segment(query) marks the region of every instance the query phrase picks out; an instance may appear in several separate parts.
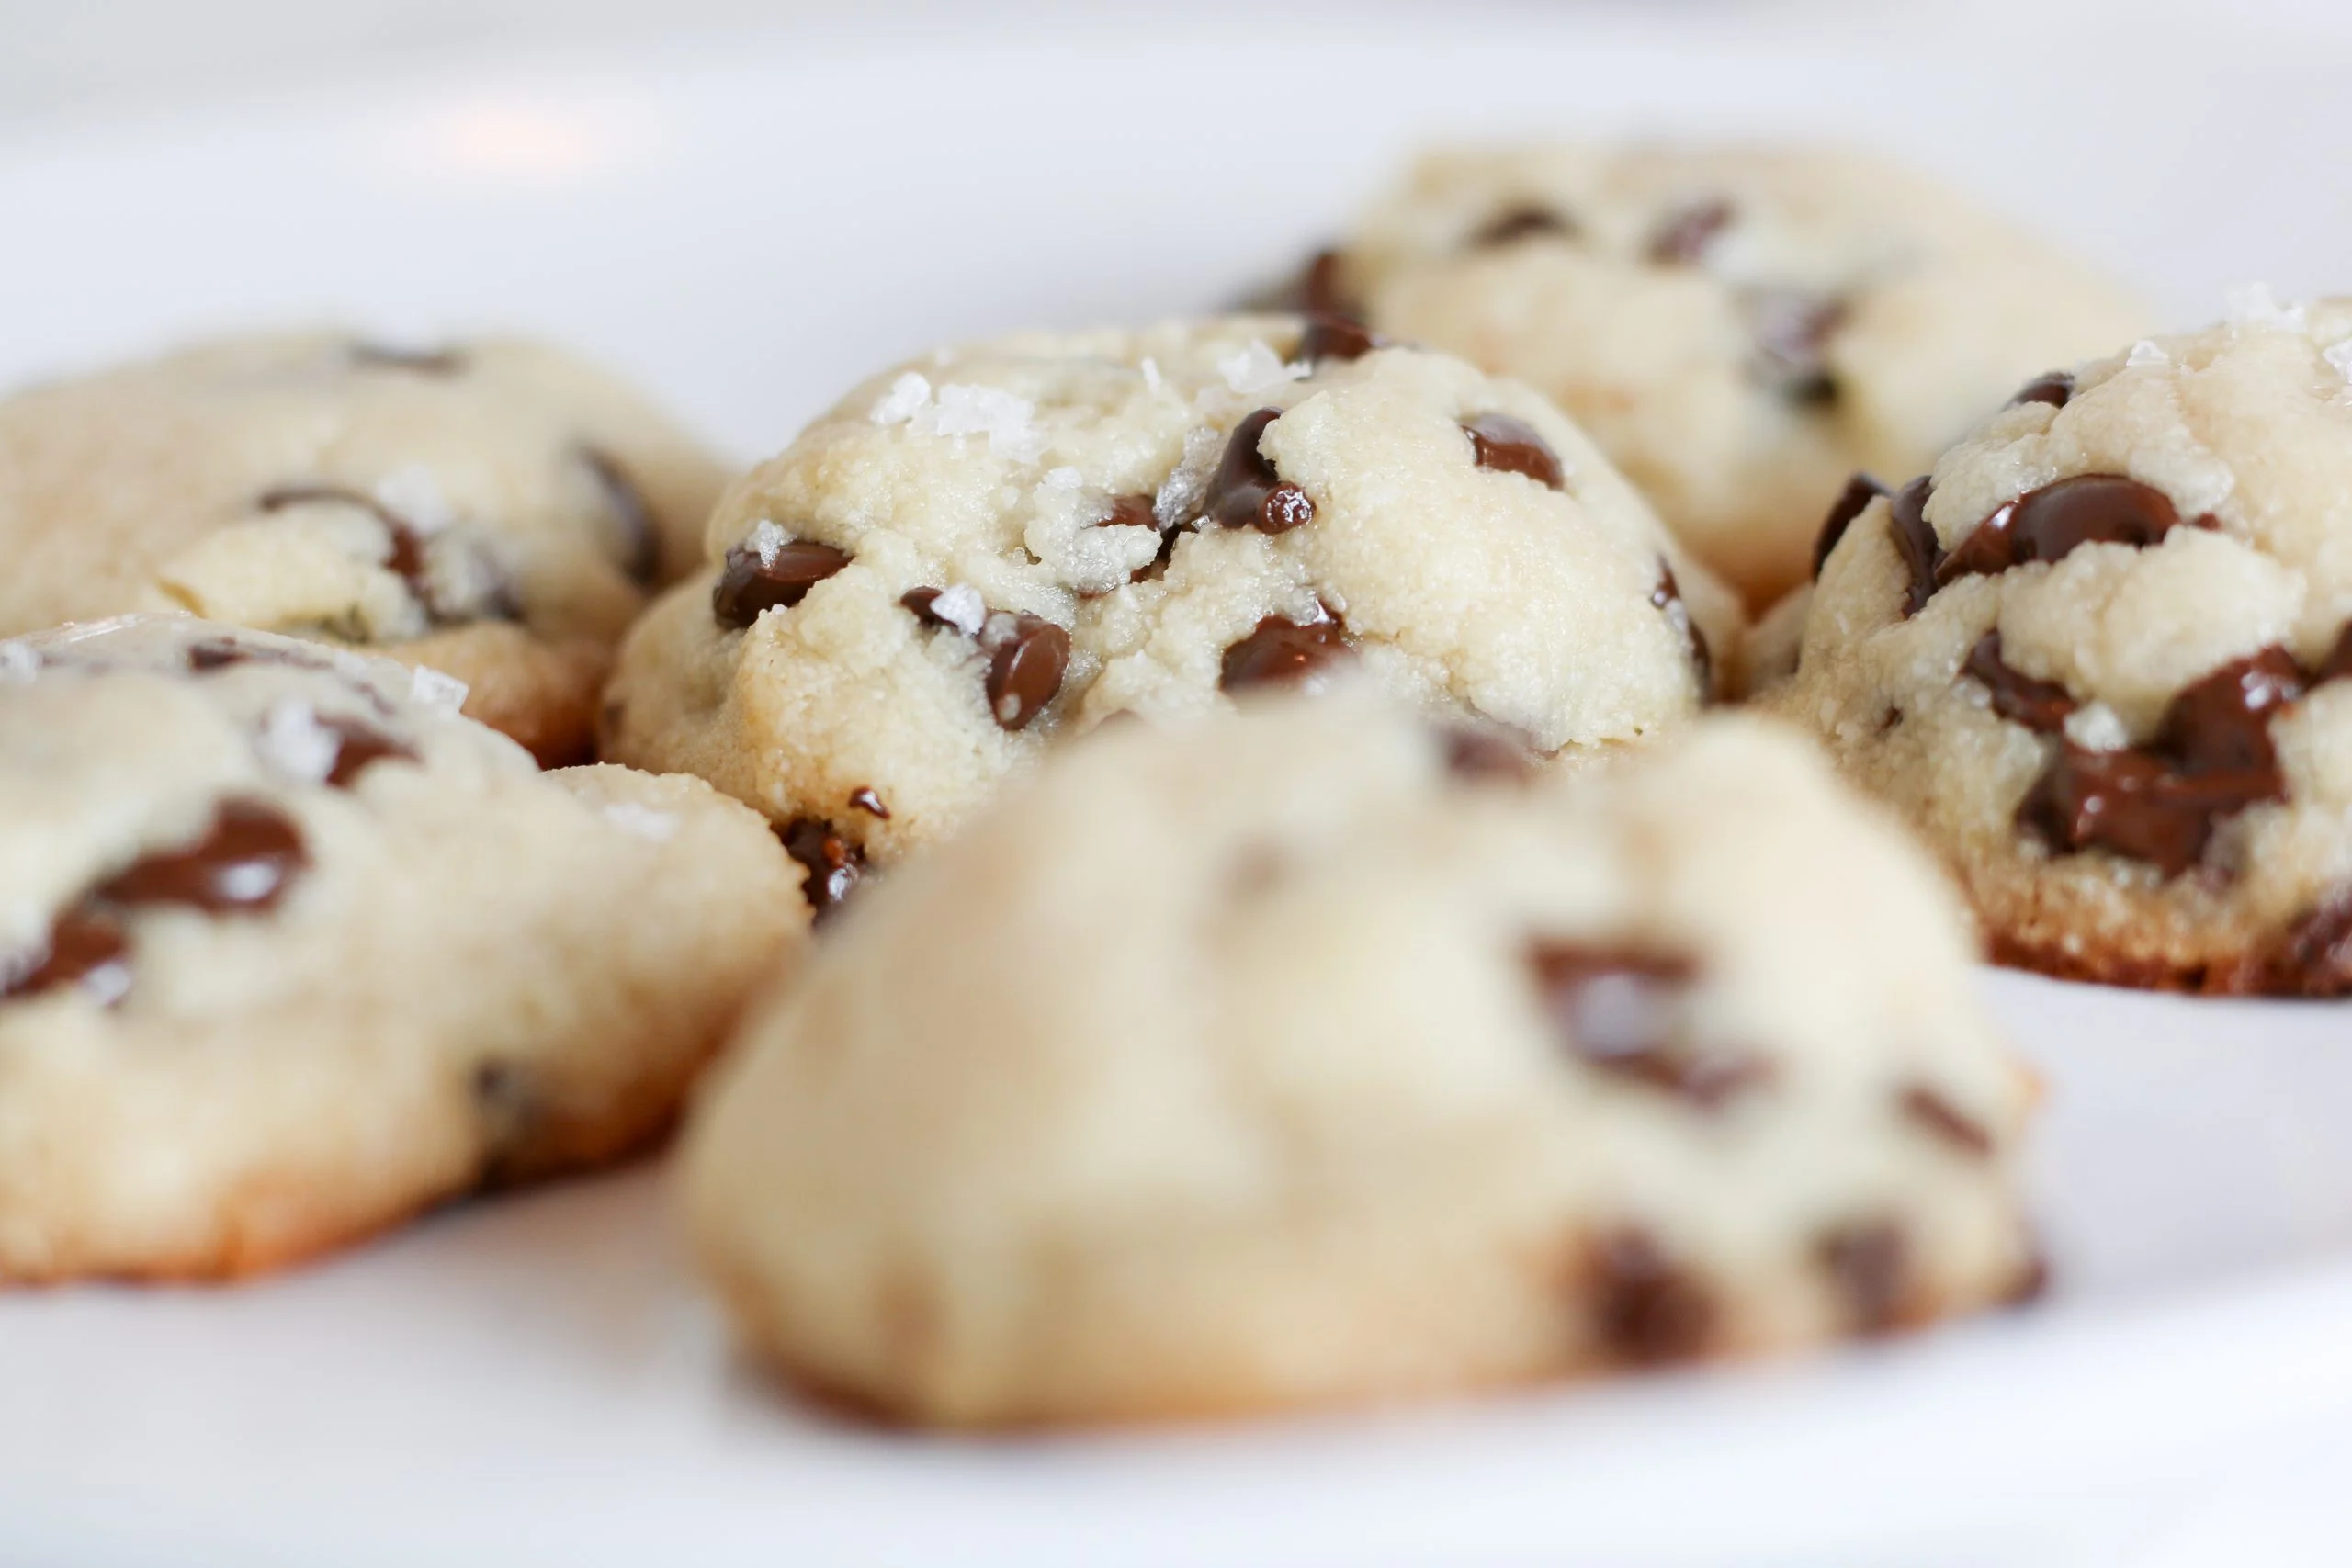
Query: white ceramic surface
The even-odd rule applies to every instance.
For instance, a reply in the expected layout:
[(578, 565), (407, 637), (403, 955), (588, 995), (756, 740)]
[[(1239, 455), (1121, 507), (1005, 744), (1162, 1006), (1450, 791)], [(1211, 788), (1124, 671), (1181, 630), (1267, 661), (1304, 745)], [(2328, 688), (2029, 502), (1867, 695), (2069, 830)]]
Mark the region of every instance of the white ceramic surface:
[[(2038, 1311), (1808, 1365), (1541, 1394), (1474, 1407), (1234, 1430), (978, 1444), (866, 1433), (799, 1412), (731, 1361), (663, 1226), (658, 1171), (448, 1213), (386, 1245), (263, 1287), (223, 1292), (75, 1292), (0, 1298), (0, 1566), (257, 1568), (272, 1564), (1057, 1563), (2161, 1564), (2336, 1562), (2352, 1426), (2352, 1021), (2341, 1009), (2198, 1004), (1991, 976), (1986, 984), (2052, 1083), (2038, 1186), (2064, 1288)], [(1400, 147), (1426, 134), (1572, 126), (1853, 135), (1939, 165), (2136, 277), (2184, 321), (2217, 308), (2225, 284), (2263, 276), (2289, 294), (2345, 281), (2352, 223), (2338, 172), (2346, 45), (2248, 48), (2220, 32), (1860, 39), (1645, 24), (1616, 21), (1146, 31), (1096, 20), (1023, 40), (970, 32), (662, 55), (557, 73), (492, 73), (0, 145), (0, 381), (48, 374), (226, 323), (348, 318), (391, 335), (512, 324), (572, 338), (647, 378), (741, 456), (759, 454), (867, 369), (944, 336), (1170, 311), (1216, 301), (1332, 229)]]

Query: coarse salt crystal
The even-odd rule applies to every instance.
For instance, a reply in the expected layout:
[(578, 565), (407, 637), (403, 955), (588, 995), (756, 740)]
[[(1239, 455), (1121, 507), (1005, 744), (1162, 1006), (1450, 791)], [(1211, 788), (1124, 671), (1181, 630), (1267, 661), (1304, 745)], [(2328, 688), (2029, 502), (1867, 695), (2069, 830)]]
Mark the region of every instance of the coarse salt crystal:
[(782, 527), (772, 520), (762, 519), (755, 526), (745, 542), (763, 567), (773, 567), (781, 549), (789, 542), (789, 536)]
[(1246, 396), (1302, 378), (1309, 373), (1308, 366), (1286, 364), (1261, 340), (1253, 340), (1246, 348), (1218, 357), (1217, 369), (1234, 393)]
[(930, 615), (951, 626), (967, 636), (977, 637), (989, 616), (985, 603), (978, 590), (967, 584), (958, 583), (943, 590), (928, 605)]
[(908, 371), (898, 377), (886, 393), (870, 410), (869, 418), (876, 425), (888, 426), (906, 423), (929, 402), (932, 392), (931, 382), (920, 373)]
[(0, 684), (29, 683), (37, 678), (41, 665), (40, 656), (36, 650), (19, 641), (0, 641)]
[(441, 671), (422, 666), (412, 669), (411, 699), (421, 705), (454, 713), (461, 709), (469, 690), (466, 682)]
[(2348, 384), (2352, 384), (2352, 338), (2324, 350), (2324, 358)]
[(950, 382), (937, 389), (935, 401), (914, 415), (914, 427), (925, 434), (955, 437), (985, 435), (993, 453), (1015, 462), (1034, 462), (1045, 449), (1046, 437), (1034, 423), (1035, 404), (1028, 399), (997, 387)]
[(2093, 702), (2076, 709), (2066, 716), (2064, 727), (2066, 737), (2076, 745), (2087, 750), (2104, 752), (2120, 750), (2130, 745), (2130, 737), (2120, 716), (2105, 703)]
[(1148, 389), (1156, 394), (1163, 390), (1165, 384), (1162, 374), (1154, 357), (1146, 355), (1140, 362), (1140, 369)]
[(2160, 367), (2169, 364), (2169, 356), (2155, 341), (2143, 339), (2134, 344), (2127, 355), (2126, 363), (2128, 367), (2138, 368)]
[(674, 837), (679, 821), (674, 815), (631, 802), (607, 803), (603, 808), (604, 818), (620, 830), (656, 842), (665, 842)]
[(1163, 531), (1190, 519), (1204, 494), (1210, 478), (1221, 457), (1226, 440), (1216, 428), (1202, 426), (1187, 432), (1179, 461), (1155, 494), (1153, 510), (1156, 521)]
[(423, 464), (410, 463), (390, 471), (372, 488), (375, 501), (420, 534), (438, 533), (457, 522), (457, 514), (434, 473)]
[(341, 751), (341, 738), (322, 725), (309, 703), (288, 698), (275, 705), (266, 713), (254, 747), (266, 762), (290, 778), (311, 784), (324, 782), (333, 772)]
[(2305, 308), (2300, 303), (2282, 306), (2276, 299), (2267, 283), (2256, 281), (2229, 289), (2226, 299), (2226, 319), (2234, 329), (2301, 331), (2305, 324)]

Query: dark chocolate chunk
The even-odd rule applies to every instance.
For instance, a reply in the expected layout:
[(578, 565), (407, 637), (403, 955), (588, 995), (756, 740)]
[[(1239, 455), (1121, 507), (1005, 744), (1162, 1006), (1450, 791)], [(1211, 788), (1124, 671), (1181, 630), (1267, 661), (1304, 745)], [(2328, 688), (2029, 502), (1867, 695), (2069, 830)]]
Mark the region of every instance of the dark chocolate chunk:
[(1687, 266), (1698, 265), (1717, 237), (1734, 221), (1735, 209), (1728, 200), (1714, 198), (1690, 204), (1670, 216), (1654, 235), (1648, 249), (1648, 259), (1656, 265)]
[(1689, 959), (1620, 948), (1600, 948), (1567, 942), (1538, 942), (1529, 949), (1528, 963), (1547, 1018), (1563, 1046), (1589, 1066), (1681, 1097), (1702, 1110), (1716, 1111), (1739, 1094), (1770, 1081), (1770, 1064), (1745, 1052), (1707, 1047), (1692, 1040), (1688, 995), (1697, 970)]
[(1939, 1090), (1917, 1082), (1903, 1089), (1897, 1101), (1905, 1116), (1961, 1152), (1979, 1158), (1990, 1156), (1993, 1146), (1992, 1137), (1983, 1125), (1953, 1106)]
[(1910, 1312), (1910, 1248), (1903, 1230), (1890, 1220), (1871, 1220), (1842, 1226), (1821, 1237), (1815, 1256), (1843, 1301), (1850, 1328), (1865, 1335), (1883, 1334), (1903, 1325)]
[(104, 912), (77, 907), (56, 917), (40, 961), (11, 980), (8, 967), (0, 965), (0, 999), (37, 994), (67, 986), (79, 985), (96, 999), (110, 1004), (130, 988), (129, 940), (119, 925)]
[(1220, 689), (1230, 692), (1269, 682), (1300, 682), (1314, 691), (1329, 670), (1352, 657), (1340, 625), (1334, 619), (1301, 625), (1272, 615), (1262, 619), (1247, 637), (1225, 649), (1221, 664)]
[(1654, 1366), (1689, 1359), (1705, 1350), (1716, 1319), (1713, 1302), (1699, 1281), (1675, 1264), (1648, 1231), (1626, 1225), (1604, 1234), (1593, 1242), (1588, 1264), (1594, 1336), (1610, 1354), (1629, 1365)]
[[(1993, 512), (1938, 566), (1938, 587), (1970, 574), (1996, 574), (2030, 562), (2056, 562), (2086, 544), (2114, 543), (2146, 548), (2184, 523), (2169, 498), (2154, 488), (2119, 475), (2080, 475), (2035, 490)], [(2193, 526), (2214, 527), (2213, 520), (2201, 517)]]
[(462, 352), (453, 348), (424, 350), (362, 341), (352, 344), (348, 353), (353, 365), (358, 367), (403, 371), (424, 376), (452, 377), (464, 373), (468, 360)]
[(2075, 387), (2075, 378), (2071, 371), (2053, 371), (2041, 376), (2027, 383), (2010, 400), (2009, 406), (2014, 407), (2041, 402), (2063, 410), (2071, 400)]
[(1943, 554), (1935, 531), (1924, 514), (1932, 494), (1932, 478), (1924, 476), (1915, 479), (1895, 493), (1891, 509), (1891, 535), (1909, 575), (1905, 604), (1905, 617), (1915, 615), (1936, 592)]
[(416, 752), (408, 745), (358, 720), (321, 715), (317, 723), (337, 738), (339, 750), (325, 782), (333, 787), (349, 790), (367, 767), (382, 761), (416, 761)]
[(1792, 402), (1813, 407), (1835, 401), (1838, 390), (1827, 359), (1828, 344), (1849, 314), (1845, 302), (1787, 288), (1752, 290), (1746, 300), (1749, 323), (1757, 346), (1757, 373), (1766, 385)]
[(1826, 562), (1850, 526), (1874, 500), (1889, 495), (1887, 488), (1867, 473), (1855, 473), (1829, 511), (1817, 536), (1813, 557), (1813, 578), (1817, 581)]
[(1651, 593), (1651, 601), (1684, 639), (1703, 702), (1712, 701), (1713, 694), (1712, 651), (1705, 637), (1690, 614), (1670, 565), (1660, 560), (1661, 580)]
[(1312, 316), (1295, 356), (1313, 364), (1328, 360), (1352, 361), (1388, 344), (1388, 341), (1352, 318), (1335, 316)]
[(796, 607), (814, 586), (838, 573), (850, 563), (850, 556), (835, 547), (813, 542), (795, 541), (777, 547), (769, 559), (749, 546), (729, 549), (713, 595), (713, 614), (720, 626), (734, 629), (750, 628), (767, 609)]
[(831, 918), (851, 896), (866, 874), (867, 863), (863, 848), (822, 819), (800, 817), (776, 831), (788, 854), (807, 870), (803, 892), (820, 925)]
[(1532, 425), (1512, 415), (1490, 411), (1461, 425), (1470, 439), (1476, 466), (1483, 469), (1521, 475), (1556, 491), (1564, 487), (1564, 469), (1556, 455)]
[(1577, 223), (1554, 209), (1534, 203), (1525, 203), (1508, 208), (1470, 234), (1468, 244), (1472, 249), (1498, 247), (1538, 237), (1575, 238), (1580, 231)]
[(2002, 637), (1997, 630), (1980, 637), (1962, 666), (1963, 673), (1984, 684), (1991, 694), (1993, 709), (2003, 716), (2041, 733), (2059, 733), (2077, 705), (2063, 684), (2033, 679), (2007, 665), (2002, 657)]
[(1536, 775), (1535, 759), (1524, 746), (1493, 727), (1466, 725), (1449, 726), (1442, 731), (1446, 765), (1452, 774), (1464, 780), (1521, 783)]
[(880, 820), (889, 820), (890, 813), (878, 792), (870, 786), (861, 786), (850, 792), (846, 801), (851, 807), (864, 812)]
[(212, 913), (261, 911), (275, 908), (294, 878), (309, 863), (300, 829), (274, 807), (257, 800), (232, 799), (221, 804), (203, 837), (184, 848), (151, 852), (99, 886), (93, 895), (99, 902), (129, 907), (160, 904), (186, 905)]
[(609, 453), (592, 445), (580, 447), (577, 456), (594, 479), (606, 502), (606, 510), (616, 525), (620, 546), (619, 563), (630, 580), (640, 586), (650, 586), (661, 577), (662, 558), (660, 532), (651, 505), (625, 468)]
[(1239, 422), (1207, 490), (1204, 503), (1205, 515), (1226, 527), (1254, 526), (1270, 535), (1282, 533), (1313, 520), (1315, 504), (1301, 488), (1282, 480), (1273, 465), (1261, 454), (1259, 445), (1267, 427), (1281, 416), (1281, 410), (1260, 409)]
[(1071, 646), (1069, 634), (1057, 625), (1036, 615), (1023, 614), (1013, 618), (1012, 627), (994, 648), (984, 684), (992, 714), (1001, 727), (1009, 731), (1020, 731), (1035, 719), (1059, 692), (1067, 670)]

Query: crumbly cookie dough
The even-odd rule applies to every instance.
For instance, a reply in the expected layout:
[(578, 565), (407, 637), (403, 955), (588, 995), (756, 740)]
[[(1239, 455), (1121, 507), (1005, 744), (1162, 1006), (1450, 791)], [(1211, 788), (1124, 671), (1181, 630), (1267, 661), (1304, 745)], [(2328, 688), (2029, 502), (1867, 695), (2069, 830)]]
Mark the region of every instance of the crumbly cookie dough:
[(2352, 991), (2352, 301), (2282, 309), (2256, 291), (2242, 299), (2228, 323), (2040, 379), (1917, 482), (1834, 516), (1793, 674), (1769, 703), (1818, 731), (1853, 778), (1900, 807), (1962, 879), (2000, 959), (2064, 976), (2165, 988), (2334, 996)]
[(1533, 773), (1492, 735), (1442, 728), (1340, 694), (1157, 731), (1138, 726), (1074, 746), (953, 843), (911, 863), (851, 911), (792, 989), (756, 1010), (686, 1135), (682, 1190), (695, 1248), (749, 1342), (801, 1385), (896, 1417), (954, 1426), (1164, 1418), (1399, 1398), (1797, 1347), (1908, 1325), (2030, 1292), (2040, 1274), (2016, 1206), (2017, 1155), (2033, 1095), (1973, 995), (1964, 915), (1925, 857), (1786, 731), (1728, 716), (1577, 777)]
[(1696, 553), (1760, 609), (1804, 575), (1814, 530), (1831, 497), (1857, 468), (1899, 479), (1919, 471), (2030, 373), (2119, 348), (2147, 328), (2139, 307), (2107, 282), (1914, 172), (1825, 151), (1561, 146), (1441, 152), (1423, 158), (1310, 279), (1317, 309), (1359, 312), (1381, 332), (1436, 346), (1534, 384), (1580, 423)]
[(0, 400), (0, 541), (11, 566), (0, 587), (0, 637), (133, 611), (170, 610), (355, 646), (446, 671), (469, 685), (469, 714), (522, 740), (547, 766), (585, 761), (593, 754), (597, 695), (615, 644), (654, 589), (689, 570), (723, 474), (716, 461), (629, 389), (566, 354), (529, 343), (485, 340), (427, 352), (401, 350), (331, 333), (237, 337)]
[(805, 861), (841, 881), (944, 835), (1055, 741), (1127, 713), (1162, 718), (1222, 705), (1234, 691), (1359, 668), (1424, 710), (1504, 726), (1535, 752), (1584, 754), (1653, 736), (1699, 710), (1713, 688), (1711, 649), (1731, 647), (1739, 624), (1730, 596), (1673, 542), (1604, 457), (1536, 393), (1435, 353), (1383, 346), (1361, 331), (1265, 316), (1069, 335), (1028, 335), (945, 351), (873, 378), (731, 491), (712, 519), (707, 569), (657, 605), (629, 637), (607, 697), (605, 756), (702, 775), (786, 827)]
[(542, 774), (518, 745), (456, 714), (464, 692), (442, 676), (342, 650), (183, 617), (139, 617), (0, 644), (0, 1282), (246, 1275), (355, 1239), (457, 1193), (613, 1159), (663, 1130), (694, 1073), (734, 1022), (745, 993), (793, 953), (808, 923), (793, 867), (760, 818), (695, 781), (598, 766)]

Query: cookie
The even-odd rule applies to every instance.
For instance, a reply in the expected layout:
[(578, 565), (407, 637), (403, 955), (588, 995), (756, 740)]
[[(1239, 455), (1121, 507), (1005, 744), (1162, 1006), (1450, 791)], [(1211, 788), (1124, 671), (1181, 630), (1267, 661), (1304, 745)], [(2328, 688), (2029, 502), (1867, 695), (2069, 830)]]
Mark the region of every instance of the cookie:
[(1814, 529), (1837, 490), (1857, 469), (1900, 477), (1920, 471), (2030, 373), (2114, 349), (2146, 329), (2140, 308), (2111, 285), (1914, 172), (1827, 152), (1568, 145), (1441, 152), (1422, 159), (1311, 278), (1318, 308), (1359, 312), (1379, 331), (1442, 348), (1534, 384), (1579, 423), (1697, 555), (1762, 608), (1804, 575)]
[(140, 617), (0, 644), (0, 1281), (235, 1276), (276, 1266), (376, 1231), (454, 1194), (611, 1160), (663, 1131), (690, 1077), (734, 1021), (746, 990), (785, 961), (807, 926), (794, 867), (760, 818), (696, 781), (596, 766), (542, 774), (517, 744), (456, 714), (463, 691), (439, 675), (322, 646), (180, 617)]
[(1851, 777), (1900, 808), (1962, 880), (2001, 960), (2064, 976), (2173, 989), (2333, 996), (2352, 992), (2352, 301), (2282, 309), (2256, 294), (2224, 325), (2038, 379), (1921, 479), (1832, 515), (1793, 675), (1767, 700), (1819, 732)]
[(1910, 1325), (2017, 1295), (2038, 1277), (2016, 1201), (2018, 1148), (2033, 1095), (1973, 994), (1963, 914), (1922, 854), (1833, 780), (1800, 738), (1746, 718), (1711, 719), (1606, 768), (1532, 776), (1490, 735), (1377, 712), (1343, 692), (1159, 731), (1139, 725), (1073, 746), (950, 844), (910, 864), (850, 911), (791, 991), (755, 1011), (685, 1135), (682, 1190), (695, 1249), (748, 1341), (800, 1384), (896, 1417), (955, 1426), (1163, 1418), (1383, 1400), (1791, 1348)]
[(427, 352), (398, 350), (334, 334), (233, 338), (0, 400), (0, 545), (11, 565), (0, 587), (0, 637), (139, 610), (171, 610), (357, 647), (447, 672), (469, 686), (469, 713), (523, 741), (548, 766), (585, 761), (593, 752), (596, 700), (615, 644), (655, 588), (690, 569), (723, 473), (713, 459), (630, 390), (561, 352), (527, 343), (491, 340)]
[(1055, 742), (1126, 713), (1159, 718), (1224, 705), (1233, 692), (1270, 683), (1317, 684), (1351, 666), (1432, 713), (1489, 721), (1537, 753), (1585, 753), (1654, 735), (1697, 712), (1711, 692), (1710, 650), (1736, 635), (1735, 606), (1575, 428), (1534, 393), (1445, 356), (1273, 316), (1067, 335), (1031, 335), (943, 352), (873, 378), (732, 490), (713, 516), (705, 570), (657, 605), (628, 639), (607, 700), (605, 755), (634, 765), (698, 773), (785, 825), (814, 864), (842, 879), (941, 838)]

